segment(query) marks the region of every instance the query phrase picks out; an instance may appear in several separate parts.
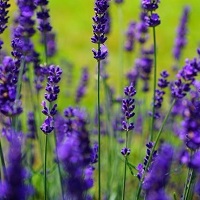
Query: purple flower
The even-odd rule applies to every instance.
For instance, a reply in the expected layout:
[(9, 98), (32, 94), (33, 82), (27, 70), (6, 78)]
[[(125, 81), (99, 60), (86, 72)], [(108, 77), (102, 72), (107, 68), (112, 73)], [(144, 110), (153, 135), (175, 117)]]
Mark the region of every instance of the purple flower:
[(61, 78), (62, 70), (60, 67), (53, 65), (51, 65), (48, 69), (48, 80), (46, 88), (47, 93), (45, 93), (45, 99), (50, 102), (55, 101), (57, 98), (58, 94), (60, 91), (59, 86), (57, 85), (59, 82)]
[(23, 156), (22, 149), (23, 139), (23, 135), (20, 133), (15, 132), (9, 129), (9, 134), (11, 135), (7, 138), (9, 143), (8, 161), (7, 170), (6, 168), (7, 174), (7, 179), (3, 181), (0, 185), (0, 199), (19, 199), (23, 200), (28, 199), (32, 192), (32, 189), (26, 182), (28, 178), (28, 173), (26, 169), (24, 168), (23, 163)]
[[(2, 34), (7, 27), (8, 18), (10, 18), (6, 15), (8, 15), (8, 10), (7, 10), (10, 6), (10, 4), (8, 4), (8, 0), (1, 0), (0, 3), (0, 34)], [(0, 50), (1, 50), (3, 43), (2, 39), (1, 41), (0, 39)]]
[(161, 23), (159, 15), (155, 13), (153, 13), (149, 16), (146, 16), (145, 18), (147, 26), (151, 27), (155, 27), (159, 25)]
[(124, 47), (126, 51), (132, 51), (134, 47), (135, 33), (136, 26), (136, 22), (132, 21), (131, 21), (129, 25), (128, 29), (126, 33), (126, 40), (125, 47)]
[(144, 180), (143, 187), (143, 189), (145, 192), (146, 199), (151, 200), (156, 200), (162, 193), (162, 199), (167, 199), (170, 197), (167, 197), (164, 191), (164, 189), (168, 182), (169, 178), (170, 169), (173, 157), (173, 150), (171, 146), (167, 144), (164, 144), (162, 145), (157, 157), (155, 159), (150, 170), (146, 176)]
[(38, 11), (37, 14), (37, 18), (39, 23), (38, 30), (42, 33), (47, 33), (51, 31), (52, 30), (52, 26), (50, 25), (49, 18), (50, 17), (49, 14), (49, 10), (47, 9), (48, 1), (46, 0), (34, 0), (35, 5), (41, 8), (41, 11)]
[(183, 10), (182, 17), (181, 15), (180, 23), (177, 29), (177, 36), (174, 43), (173, 51), (173, 55), (176, 60), (179, 60), (181, 55), (181, 52), (186, 45), (187, 43), (186, 35), (187, 33), (187, 28), (188, 20), (190, 12), (190, 8), (187, 6), (185, 6)]
[(127, 156), (130, 155), (131, 150), (128, 148), (125, 147), (121, 149), (121, 153), (123, 156)]
[(153, 11), (157, 9), (158, 8), (158, 4), (161, 2), (158, 0), (142, 0), (142, 8), (146, 10), (147, 11)]
[(100, 49), (99, 47), (98, 50), (93, 49), (92, 51), (94, 55), (94, 58), (98, 60), (102, 60), (106, 58), (107, 54), (107, 49), (103, 46), (100, 44), (104, 44), (107, 39), (107, 38), (105, 35), (105, 29), (107, 20), (106, 13), (109, 6), (108, 1), (106, 0), (96, 0), (95, 3), (94, 12), (95, 10), (95, 16), (92, 18), (94, 23), (93, 26), (93, 32), (94, 34), (92, 38), (91, 39), (92, 42), (97, 44), (100, 45)]
[(142, 11), (140, 15), (140, 20), (136, 25), (136, 38), (138, 41), (138, 42), (142, 44), (146, 42), (148, 38), (148, 25), (147, 27), (145, 18), (147, 15), (146, 13)]
[(66, 181), (64, 183), (66, 187), (64, 187), (66, 196), (75, 199), (84, 199), (84, 196), (89, 188), (93, 185), (92, 175), (94, 170), (90, 166), (91, 161), (94, 161), (94, 159), (91, 160), (91, 155), (92, 151), (90, 147), (89, 133), (86, 128), (87, 123), (86, 121), (86, 117), (84, 112), (78, 109), (74, 108), (67, 109), (67, 116), (69, 116), (73, 113), (72, 129), (73, 134), (72, 134), (67, 137), (59, 144), (58, 149), (58, 157), (67, 175)]
[[(147, 149), (146, 152), (146, 156), (145, 156), (143, 164), (140, 163), (137, 168), (138, 172), (137, 176), (140, 181), (142, 177), (145, 170), (148, 172), (149, 170), (150, 172), (151, 166), (157, 156), (157, 152), (155, 149), (152, 153), (152, 149), (154, 145), (153, 142), (150, 142), (146, 144)], [(147, 165), (149, 161), (149, 160), (151, 153), (152, 155), (151, 161), (147, 167)]]

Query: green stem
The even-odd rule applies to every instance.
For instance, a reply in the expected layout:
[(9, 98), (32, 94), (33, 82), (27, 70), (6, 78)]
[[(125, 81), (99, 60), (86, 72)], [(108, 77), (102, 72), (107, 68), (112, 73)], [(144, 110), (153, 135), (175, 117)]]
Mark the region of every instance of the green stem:
[(44, 199), (46, 200), (47, 198), (47, 149), (48, 139), (48, 135), (45, 135), (45, 147), (44, 162)]
[(3, 171), (5, 179), (7, 179), (7, 174), (5, 162), (3, 152), (1, 141), (0, 139), (0, 157)]
[[(127, 164), (127, 155), (125, 155), (124, 168), (124, 172), (123, 185), (122, 196), (122, 200), (126, 199), (125, 198), (125, 194), (126, 182), (126, 178)], [(127, 149), (128, 139), (128, 130), (126, 133), (126, 140), (125, 141), (126, 147)]]
[(58, 168), (59, 176), (61, 191), (62, 195), (62, 199), (64, 200), (64, 196), (63, 181), (61, 172), (61, 168), (58, 156), (57, 149), (57, 142), (55, 130), (54, 131), (54, 135), (55, 147), (55, 151)]
[(151, 131), (150, 134), (150, 141), (153, 141), (154, 124), (155, 107), (154, 104), (156, 93), (157, 77), (157, 58), (156, 43), (156, 30), (154, 26), (153, 28), (153, 35), (154, 51), (154, 72), (153, 87), (153, 98), (152, 113)]
[[(189, 198), (190, 192), (191, 194), (191, 188), (193, 187), (191, 187), (193, 182), (194, 182), (195, 177), (195, 173), (193, 169), (191, 168), (189, 168), (188, 171), (188, 173), (186, 178), (184, 190), (183, 194), (183, 198), (181, 199), (186, 200), (190, 199)], [(192, 156), (192, 153), (191, 154)]]
[(168, 118), (174, 105), (176, 101), (176, 99), (174, 99), (171, 104), (171, 106), (169, 110), (164, 119), (160, 129), (157, 135), (156, 139), (152, 148), (152, 150), (149, 157), (146, 167), (144, 171), (143, 175), (139, 184), (138, 190), (137, 191), (136, 200), (139, 200), (140, 195), (142, 187), (142, 184), (144, 180), (147, 170), (149, 167), (152, 160), (152, 157), (156, 147), (158, 143), (162, 132), (165, 124), (166, 124)]
[[(100, 60), (98, 60), (98, 70), (97, 74), (98, 72), (97, 87), (97, 99), (98, 115), (98, 199), (101, 200), (101, 153), (100, 155), (101, 149), (101, 139), (100, 130), (101, 132), (100, 127)], [(100, 44), (98, 44), (98, 49), (100, 49)]]

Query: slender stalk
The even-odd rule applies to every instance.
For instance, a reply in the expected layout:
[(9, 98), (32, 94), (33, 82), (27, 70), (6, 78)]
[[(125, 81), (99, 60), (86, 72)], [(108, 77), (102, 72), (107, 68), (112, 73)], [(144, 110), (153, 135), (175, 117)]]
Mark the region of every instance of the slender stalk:
[[(97, 85), (97, 99), (98, 115), (98, 199), (101, 200), (101, 153), (100, 155), (101, 151), (101, 139), (100, 130), (101, 132), (100, 127), (100, 60), (98, 60), (98, 70), (97, 74), (98, 72)], [(98, 44), (98, 49), (100, 49), (100, 44)]]
[(48, 135), (45, 135), (45, 145), (44, 160), (44, 199), (46, 200), (47, 198), (47, 151), (48, 139)]
[(156, 42), (156, 30), (154, 26), (153, 28), (153, 35), (154, 51), (154, 72), (153, 87), (153, 98), (152, 113), (151, 131), (150, 134), (150, 141), (153, 141), (154, 124), (154, 122), (155, 108), (154, 104), (156, 93), (157, 77), (157, 57)]
[[(127, 155), (125, 156), (124, 167), (124, 172), (123, 185), (122, 196), (122, 200), (126, 199), (125, 198), (125, 194), (126, 182), (126, 178), (127, 164)], [(128, 131), (126, 131), (126, 142), (125, 140), (126, 147), (127, 149), (128, 139)]]
[(147, 170), (149, 167), (152, 160), (153, 152), (154, 152), (156, 147), (158, 143), (162, 132), (165, 124), (166, 124), (168, 118), (174, 105), (176, 101), (176, 100), (175, 98), (172, 102), (171, 106), (169, 110), (164, 119), (160, 129), (155, 140), (154, 144), (152, 148), (152, 150), (149, 157), (147, 164), (142, 177), (140, 181), (139, 186), (137, 191), (136, 200), (140, 200), (139, 199), (141, 192), (142, 186)]
[(7, 179), (7, 173), (6, 168), (5, 161), (4, 157), (3, 152), (1, 141), (0, 139), (0, 156), (2, 167), (2, 169), (4, 174), (4, 178)]
[(183, 194), (183, 198), (181, 199), (186, 200), (190, 199), (189, 198), (189, 196), (191, 192), (191, 187), (195, 177), (195, 173), (193, 169), (191, 167), (190, 169), (189, 167), (187, 176), (186, 178), (184, 190)]
[(57, 149), (57, 140), (55, 130), (54, 131), (54, 135), (55, 147), (55, 151), (56, 157), (58, 168), (59, 177), (61, 190), (62, 198), (64, 200), (64, 192), (63, 185), (63, 181), (61, 173), (61, 168), (58, 156)]

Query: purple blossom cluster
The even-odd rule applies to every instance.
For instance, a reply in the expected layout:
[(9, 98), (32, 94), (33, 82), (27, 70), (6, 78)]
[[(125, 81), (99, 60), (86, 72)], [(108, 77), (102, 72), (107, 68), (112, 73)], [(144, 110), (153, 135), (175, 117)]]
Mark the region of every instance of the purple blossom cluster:
[(71, 107), (65, 110), (65, 116), (67, 117), (67, 121), (65, 124), (67, 130), (67, 134), (63, 138), (63, 140), (59, 142), (58, 147), (58, 157), (64, 169), (66, 174), (66, 178), (64, 183), (65, 185), (65, 190), (66, 198), (80, 199), (84, 199), (88, 196), (87, 192), (93, 185), (93, 173), (94, 169), (91, 164), (97, 162), (97, 154), (96, 156), (97, 146), (94, 147), (93, 152), (90, 146), (89, 133), (87, 130), (87, 125), (85, 113), (79, 109)]
[(160, 23), (160, 18), (158, 14), (153, 12), (158, 8), (158, 4), (160, 3), (160, 0), (142, 0), (142, 7), (148, 15), (145, 17), (146, 23), (146, 25), (150, 27), (154, 27), (158, 26), (161, 22)]
[(182, 49), (186, 46), (187, 42), (186, 36), (187, 32), (187, 26), (190, 12), (190, 8), (187, 6), (185, 6), (183, 10), (182, 17), (181, 15), (180, 23), (177, 29), (177, 36), (174, 43), (173, 54), (173, 55), (176, 60), (180, 60), (181, 53)]
[(145, 192), (145, 198), (148, 200), (153, 200), (160, 199), (167, 200), (171, 198), (166, 194), (165, 190), (165, 186), (166, 186), (169, 180), (170, 172), (170, 168), (172, 163), (173, 155), (173, 149), (170, 145), (166, 144), (163, 144), (161, 147), (157, 157), (155, 159), (151, 167), (151, 169), (146, 176), (144, 180), (143, 187), (143, 188)]
[[(8, 15), (8, 8), (10, 7), (10, 3), (9, 5), (8, 0), (1, 0), (0, 3), (0, 34), (2, 34), (7, 27), (8, 19), (9, 18)], [(1, 50), (3, 43), (2, 39), (1, 41), (0, 39), (0, 50)]]
[(157, 86), (160, 88), (156, 89), (155, 94), (154, 104), (153, 106), (155, 107), (155, 111), (154, 118), (156, 119), (160, 118), (160, 114), (159, 111), (161, 108), (163, 101), (163, 97), (165, 93), (164, 89), (167, 87), (168, 87), (169, 83), (167, 80), (167, 78), (169, 75), (167, 71), (163, 71), (160, 73), (161, 77), (162, 78), (159, 78)]
[(44, 122), (40, 128), (46, 134), (48, 134), (54, 130), (54, 122), (53, 118), (57, 112), (57, 104), (52, 105), (54, 104), (51, 103), (57, 100), (58, 92), (59, 94), (60, 90), (58, 84), (60, 82), (61, 78), (62, 71), (60, 67), (54, 65), (50, 65), (48, 69), (48, 79), (46, 89), (45, 98), (49, 103), (51, 107), (49, 109), (46, 105), (46, 103), (44, 100), (42, 103), (43, 108), (42, 113), (47, 116)]
[(185, 63), (185, 66), (178, 72), (177, 76), (177, 80), (172, 83), (171, 86), (171, 92), (173, 97), (179, 99), (183, 98), (190, 90), (191, 86), (193, 83), (196, 77), (200, 71), (200, 61), (197, 59), (195, 58), (191, 60), (187, 59)]
[(107, 39), (107, 38), (105, 35), (106, 22), (108, 21), (107, 16), (106, 18), (106, 13), (109, 6), (109, 4), (107, 0), (96, 0), (95, 5), (94, 12), (95, 10), (95, 16), (92, 18), (94, 23), (93, 28), (93, 32), (94, 34), (92, 38), (91, 39), (92, 42), (98, 44), (98, 50), (93, 49), (94, 58), (97, 60), (101, 60), (105, 59), (108, 53), (106, 47), (104, 46), (103, 45)]

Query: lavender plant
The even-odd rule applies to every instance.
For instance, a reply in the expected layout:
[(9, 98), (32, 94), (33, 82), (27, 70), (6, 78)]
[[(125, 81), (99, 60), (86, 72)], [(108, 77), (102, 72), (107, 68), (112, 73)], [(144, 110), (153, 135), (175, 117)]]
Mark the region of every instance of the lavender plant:
[[(73, 26), (66, 25), (71, 19), (72, 12), (63, 12), (66, 8), (62, 3), (62, 17), (67, 20), (56, 20), (60, 16), (54, 13), (59, 7), (59, 1), (37, 0), (19, 0), (15, 1), (0, 0), (0, 105), (0, 199), (4, 200), (15, 199), (71, 199), (75, 200), (100, 199), (145, 199), (149, 200), (168, 199), (179, 199), (188, 200), (199, 199), (200, 193), (200, 163), (200, 146), (199, 97), (200, 48), (195, 56), (191, 49), (196, 49), (198, 45), (192, 34), (187, 32), (188, 25), (193, 26), (194, 7), (192, 1), (183, 7), (183, 13), (178, 26), (175, 43), (172, 50), (166, 47), (173, 42), (170, 35), (174, 25), (162, 15), (163, 21), (162, 25), (158, 14), (159, 0), (144, 0), (136, 2), (121, 1), (95, 0), (94, 9), (92, 43), (96, 44), (98, 48), (91, 50), (97, 63), (97, 95), (94, 86), (94, 78), (88, 53), (83, 52), (82, 47), (91, 48), (78, 42), (86, 40), (89, 45), (87, 37), (72, 38), (70, 31), (74, 37), (87, 32), (87, 25), (91, 25), (88, 18), (89, 3), (85, 7), (85, 2), (79, 1), (76, 5), (77, 9), (83, 5), (80, 16), (74, 8), (73, 1), (67, 2), (73, 12)], [(77, 88), (75, 86), (78, 70), (77, 66), (89, 66), (82, 69), (82, 74)], [(175, 76), (170, 72), (169, 67), (175, 63), (179, 66)], [(124, 88), (124, 98), (116, 92), (121, 90), (124, 82), (128, 86)], [(161, 13), (165, 13), (168, 2), (163, 2), (163, 6), (159, 8)], [(129, 51), (128, 61), (123, 60), (123, 50)], [(111, 56), (107, 59), (108, 51), (105, 45), (108, 36), (110, 39), (107, 45)], [(77, 26), (75, 19), (81, 16), (81, 27)], [(128, 29), (124, 30), (122, 24), (130, 22)], [(170, 32), (166, 42), (164, 31)], [(62, 23), (62, 35), (57, 29)], [(157, 26), (161, 24), (158, 36), (156, 34)], [(173, 59), (166, 59), (173, 51)], [(80, 103), (84, 95), (85, 107)], [(97, 97), (97, 105), (92, 91), (91, 87)], [(182, 67), (183, 55), (187, 57)], [(193, 48), (187, 49), (187, 41)], [(62, 61), (62, 69), (56, 64)], [(121, 50), (116, 54), (117, 44)], [(119, 18), (116, 18), (116, 9), (118, 9)], [(149, 107), (151, 103), (152, 107), (149, 118)], [(42, 101), (42, 115), (39, 106)], [(133, 17), (139, 13), (139, 19)], [(77, 54), (72, 50), (77, 47)], [(66, 95), (70, 88), (70, 94), (76, 95)], [(87, 10), (87, 18), (83, 13)], [(126, 69), (127, 77), (123, 77)], [(120, 74), (120, 80), (118, 79), (116, 74)], [(183, 47), (187, 50), (182, 54)], [(157, 48), (162, 54), (157, 54)], [(120, 67), (119, 73), (116, 64)], [(103, 87), (99, 86), (102, 80)], [(62, 52), (63, 45), (66, 50)], [(159, 71), (160, 77), (156, 79)], [(71, 52), (66, 52), (69, 47)], [(135, 115), (134, 125), (132, 120)], [(112, 21), (112, 33), (110, 28)], [(157, 69), (159, 65), (164, 67)], [(73, 78), (71, 72), (73, 66)], [(153, 35), (153, 46), (151, 39)], [(65, 18), (65, 13), (69, 16)], [(121, 33), (115, 35), (117, 31)]]
[(94, 12), (95, 10), (95, 15), (93, 18), (93, 22), (95, 23), (93, 26), (93, 31), (94, 35), (91, 39), (92, 42), (97, 44), (98, 45), (98, 49), (97, 50), (93, 49), (94, 58), (97, 60), (98, 66), (98, 70), (97, 75), (98, 73), (97, 88), (98, 86), (97, 90), (98, 118), (98, 154), (99, 152), (98, 158), (99, 156), (98, 165), (98, 185), (99, 189), (98, 198), (101, 199), (101, 152), (101, 145), (100, 126), (100, 61), (106, 58), (108, 52), (107, 51), (106, 47), (104, 46), (103, 45), (107, 39), (107, 38), (105, 35), (105, 24), (107, 20), (106, 16), (105, 15), (109, 5), (107, 0), (96, 0), (95, 3)]

